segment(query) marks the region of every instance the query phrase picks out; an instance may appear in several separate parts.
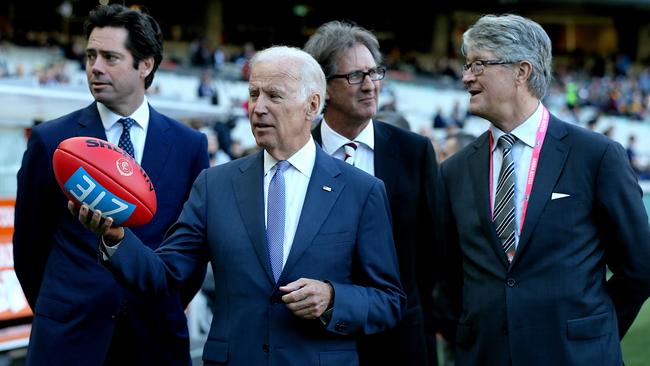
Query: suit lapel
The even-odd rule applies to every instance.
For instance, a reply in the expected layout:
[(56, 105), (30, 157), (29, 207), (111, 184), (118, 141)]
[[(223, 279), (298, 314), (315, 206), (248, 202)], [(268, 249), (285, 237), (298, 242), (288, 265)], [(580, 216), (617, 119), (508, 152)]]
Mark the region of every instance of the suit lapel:
[(490, 194), (489, 190), (491, 177), (489, 173), (490, 159), (490, 148), (489, 144), (490, 132), (488, 131), (479, 137), (473, 144), (475, 151), (468, 156), (468, 162), (474, 194), (475, 206), (477, 207), (480, 223), (485, 236), (489, 241), (496, 255), (505, 267), (509, 266), (508, 261), (491, 219)]
[(171, 148), (172, 140), (168, 133), (170, 127), (169, 122), (156, 111), (150, 107), (150, 115), (142, 162), (142, 166), (149, 176), (151, 180), (155, 185), (159, 178), (167, 161)]
[(522, 232), (521, 233), (516, 253), (512, 263), (514, 264), (525, 248), (537, 223), (545, 205), (550, 199), (553, 190), (564, 166), (570, 147), (560, 141), (568, 134), (565, 126), (557, 119), (552, 115), (540, 155), (538, 166), (533, 185)]
[(382, 122), (373, 122), (375, 143), (374, 150), (374, 162), (375, 176), (383, 181), (386, 187), (386, 190), (390, 196), (392, 192), (395, 192), (395, 180), (398, 175), (400, 163), (398, 159), (398, 155), (394, 145), (393, 146), (390, 142), (391, 131), (384, 126)]
[(270, 264), (265, 230), (264, 213), (264, 196), (263, 180), (264, 173), (263, 156), (263, 152), (260, 152), (255, 155), (250, 157), (248, 162), (240, 167), (241, 174), (234, 177), (232, 182), (234, 191), (242, 219), (261, 266), (263, 267), (271, 284), (275, 283)]
[(105, 140), (107, 139), (104, 127), (101, 121), (101, 118), (97, 108), (96, 101), (83, 110), (78, 121), (77, 120), (78, 126), (76, 133), (75, 131), (76, 136), (87, 136), (99, 138)]
[[(308, 186), (298, 225), (290, 252), (282, 273), (278, 282), (281, 283), (283, 278), (291, 271), (305, 251), (310, 245), (326, 219), (338, 197), (344, 188), (345, 184), (336, 178), (340, 173), (332, 158), (325, 153), (318, 145), (316, 151), (316, 160)], [(324, 187), (328, 187), (332, 190), (325, 190)]]

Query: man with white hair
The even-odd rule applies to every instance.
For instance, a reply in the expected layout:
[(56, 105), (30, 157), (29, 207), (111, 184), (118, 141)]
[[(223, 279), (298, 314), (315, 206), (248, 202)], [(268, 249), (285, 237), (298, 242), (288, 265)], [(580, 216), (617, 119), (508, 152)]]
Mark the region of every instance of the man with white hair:
[(145, 295), (163, 298), (171, 288), (182, 287), (192, 272), (210, 262), (215, 280), (214, 316), (203, 356), (205, 364), (252, 365), (359, 365), (354, 334), (369, 334), (389, 329), (400, 320), (406, 299), (401, 288), (385, 189), (381, 181), (326, 154), (314, 142), (310, 133), (312, 121), (323, 107), (326, 80), (318, 63), (308, 54), (296, 48), (273, 47), (256, 54), (251, 62), (252, 71), (249, 83), (249, 117), (256, 142), (264, 151), (205, 171), (197, 179), (179, 220), (171, 229), (167, 239), (155, 252), (143, 247), (129, 229), (111, 228), (112, 218), (102, 219), (100, 211), (90, 212), (86, 205), (77, 212), (71, 204), (71, 210), (87, 228), (102, 236), (101, 250), (108, 268)]

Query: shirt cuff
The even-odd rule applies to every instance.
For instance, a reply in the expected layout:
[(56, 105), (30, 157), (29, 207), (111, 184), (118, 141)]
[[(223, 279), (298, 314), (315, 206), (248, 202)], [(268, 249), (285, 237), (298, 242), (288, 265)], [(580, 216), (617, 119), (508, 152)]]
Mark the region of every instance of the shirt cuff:
[(106, 261), (110, 259), (110, 257), (112, 257), (119, 247), (121, 243), (121, 241), (112, 246), (109, 246), (104, 240), (103, 235), (101, 238), (101, 243), (100, 250), (102, 254), (102, 259)]

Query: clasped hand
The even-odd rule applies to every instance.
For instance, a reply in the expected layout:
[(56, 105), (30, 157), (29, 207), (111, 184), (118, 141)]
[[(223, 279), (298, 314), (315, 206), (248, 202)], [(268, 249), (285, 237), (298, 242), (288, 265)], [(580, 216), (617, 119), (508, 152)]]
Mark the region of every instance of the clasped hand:
[(317, 319), (326, 311), (332, 299), (333, 291), (331, 284), (317, 280), (301, 278), (284, 286), (279, 287), (279, 290), (286, 293), (282, 296), (282, 300), (291, 311), (298, 317), (305, 319)]

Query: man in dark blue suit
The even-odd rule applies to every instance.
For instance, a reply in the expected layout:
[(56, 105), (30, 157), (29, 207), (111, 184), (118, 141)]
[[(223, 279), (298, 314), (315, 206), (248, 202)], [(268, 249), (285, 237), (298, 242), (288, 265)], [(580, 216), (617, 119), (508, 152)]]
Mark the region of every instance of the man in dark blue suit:
[(436, 265), (434, 230), (434, 197), (437, 165), (431, 142), (427, 138), (374, 119), (376, 113), (381, 81), (385, 75), (385, 70), (381, 65), (381, 54), (376, 36), (362, 27), (335, 21), (322, 25), (303, 47), (318, 61), (327, 77), (327, 102), (322, 120), (311, 133), (326, 152), (382, 180), (386, 186), (393, 220), (393, 232), (400, 269), (400, 278), (407, 297), (407, 310), (403, 319), (394, 329), (374, 335), (359, 337), (360, 363), (368, 366), (383, 365), (424, 366), (437, 364), (432, 315), (432, 297)]
[[(62, 140), (76, 136), (93, 136), (122, 145), (129, 142), (135, 158), (147, 172), (156, 189), (158, 210), (151, 222), (132, 230), (144, 246), (155, 248), (163, 240), (164, 234), (177, 218), (199, 172), (208, 166), (207, 145), (205, 137), (176, 121), (162, 115), (149, 106), (144, 95), (162, 58), (162, 35), (156, 21), (148, 15), (117, 5), (96, 8), (91, 14), (86, 27), (88, 37), (86, 68), (90, 90), (96, 101), (87, 107), (55, 120), (47, 122), (33, 129), (18, 177), (14, 243), (14, 258), (16, 272), (34, 315), (27, 365), (126, 365), (131, 364), (190, 365), (189, 340), (184, 309), (201, 283), (205, 271), (198, 268), (193, 275), (193, 284), (159, 302), (141, 299), (121, 284), (96, 261), (97, 239), (67, 212), (66, 199), (56, 183), (52, 167), (52, 154)], [(117, 121), (126, 116), (133, 121), (126, 131), (123, 123)]]
[(322, 108), (326, 81), (320, 66), (310, 55), (296, 48), (273, 47), (256, 54), (252, 60), (249, 87), (249, 117), (256, 142), (264, 151), (205, 171), (197, 179), (178, 221), (170, 230), (170, 235), (156, 251), (145, 248), (130, 230), (111, 228), (112, 218), (102, 220), (100, 212), (89, 213), (88, 206), (82, 206), (77, 214), (70, 202), (69, 207), (90, 230), (102, 235), (101, 254), (108, 268), (133, 287), (153, 298), (164, 298), (175, 289), (185, 287), (193, 272), (211, 262), (215, 283), (214, 315), (203, 355), (204, 364), (301, 366), (315, 365), (355, 366), (359, 363), (354, 334), (381, 332), (393, 326), (401, 319), (405, 298), (401, 288), (392, 236), (389, 209), (383, 182), (326, 154), (315, 144), (310, 134), (311, 122)]
[[(552, 55), (550, 39), (539, 24), (516, 15), (490, 16), (483, 17), (464, 33), (462, 50), (468, 62), (464, 65), (463, 81), (470, 95), (470, 112), (491, 122), (488, 132), (441, 164), (441, 197), (447, 268), (445, 283), (455, 308), (457, 365), (531, 366), (562, 365), (583, 366), (623, 364), (620, 342), (650, 293), (650, 231), (639, 185), (621, 146), (605, 137), (554, 118), (540, 101), (550, 84)], [(607, 268), (613, 275), (608, 279)]]

